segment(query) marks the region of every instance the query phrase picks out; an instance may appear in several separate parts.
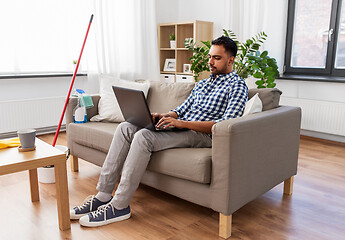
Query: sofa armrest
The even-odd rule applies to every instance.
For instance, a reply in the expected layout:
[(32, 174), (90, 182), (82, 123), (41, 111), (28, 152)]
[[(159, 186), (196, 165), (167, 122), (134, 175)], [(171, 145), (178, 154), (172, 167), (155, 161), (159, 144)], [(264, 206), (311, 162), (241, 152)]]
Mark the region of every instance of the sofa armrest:
[[(78, 102), (78, 98), (76, 97), (70, 97), (67, 107), (66, 112), (66, 127), (68, 127), (68, 124), (72, 122), (73, 122), (73, 111), (76, 106)], [(94, 116), (98, 114), (98, 104), (100, 99), (100, 95), (91, 95), (94, 106), (92, 108), (88, 108), (87, 111), (87, 119), (89, 120)]]
[(226, 120), (215, 124), (212, 129), (212, 172), (211, 183), (212, 197), (211, 204), (212, 208), (226, 215), (230, 215), (241, 207), (290, 177), (297, 173), (297, 166), (299, 146), (301, 114), (301, 109), (297, 107), (281, 106), (277, 108), (239, 118)]

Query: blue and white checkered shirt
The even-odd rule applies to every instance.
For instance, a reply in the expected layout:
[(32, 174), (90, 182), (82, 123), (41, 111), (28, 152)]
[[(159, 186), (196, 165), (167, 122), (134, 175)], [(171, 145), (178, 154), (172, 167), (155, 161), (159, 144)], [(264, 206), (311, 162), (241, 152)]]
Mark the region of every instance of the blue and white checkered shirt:
[(216, 123), (228, 119), (242, 116), (248, 96), (248, 89), (244, 80), (237, 75), (235, 71), (232, 71), (231, 73), (219, 75), (214, 79), (211, 77), (200, 81), (194, 88), (186, 100), (179, 106), (173, 110), (181, 120), (194, 121), (213, 121)]

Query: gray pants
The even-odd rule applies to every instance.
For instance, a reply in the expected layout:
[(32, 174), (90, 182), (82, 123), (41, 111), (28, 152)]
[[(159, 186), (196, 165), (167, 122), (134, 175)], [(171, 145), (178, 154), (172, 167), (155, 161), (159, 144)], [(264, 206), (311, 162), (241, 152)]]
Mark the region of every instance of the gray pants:
[(186, 148), (211, 147), (212, 141), (209, 135), (204, 133), (198, 132), (192, 130), (175, 132), (169, 131), (159, 132), (155, 132), (145, 129), (141, 129), (127, 122), (123, 122), (117, 127), (108, 153), (102, 168), (97, 187), (97, 190), (101, 192), (112, 193), (115, 187), (116, 182), (121, 174), (121, 179), (112, 202), (116, 209), (120, 209), (127, 208), (134, 193), (138, 187), (149, 162), (152, 152), (158, 151), (171, 148)]

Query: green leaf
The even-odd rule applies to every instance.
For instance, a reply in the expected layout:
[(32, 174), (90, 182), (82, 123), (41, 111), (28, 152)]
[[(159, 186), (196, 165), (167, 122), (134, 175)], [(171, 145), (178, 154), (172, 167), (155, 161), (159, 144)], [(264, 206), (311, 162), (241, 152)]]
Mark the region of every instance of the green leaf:
[(273, 83), (275, 80), (275, 78), (270, 76), (269, 78), (268, 76), (266, 82), (269, 83)]
[(276, 73), (275, 71), (270, 71), (266, 73), (265, 72), (265, 76), (266, 78), (273, 77), (277, 74)]
[[(263, 72), (266, 74), (268, 74), (272, 72), (273, 70), (271, 67), (266, 67)], [(274, 73), (275, 72), (273, 72), (273, 73)]]
[(252, 66), (253, 71), (254, 70), (259, 71), (260, 70), (259, 66), (258, 66), (254, 64)]
[(269, 52), (266, 51), (262, 52), (260, 56), (261, 58), (265, 58), (268, 54), (268, 53)]
[(259, 72), (255, 72), (257, 73), (253, 74), (253, 77), (258, 78), (262, 79), (261, 78), (264, 76)]
[(269, 83), (268, 85), (267, 83), (267, 88), (274, 88), (276, 85), (276, 83)]
[(265, 82), (263, 80), (259, 80), (254, 83), (258, 85), (263, 85)]
[(252, 55), (247, 55), (248, 59), (250, 60), (254, 60), (255, 61), (257, 57)]
[(267, 88), (265, 86), (261, 85), (260, 85), (256, 88), (260, 89), (263, 88)]

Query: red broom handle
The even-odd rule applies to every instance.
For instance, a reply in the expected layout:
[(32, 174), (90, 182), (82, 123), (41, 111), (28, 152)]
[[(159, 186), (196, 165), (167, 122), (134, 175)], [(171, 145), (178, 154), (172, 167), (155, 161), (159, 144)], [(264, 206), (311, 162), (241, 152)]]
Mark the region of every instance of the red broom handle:
[(59, 134), (60, 129), (64, 116), (66, 109), (70, 96), (74, 83), (75, 79), (78, 69), (82, 55), (83, 51), (86, 41), (89, 31), (93, 19), (93, 15), (92, 13), (89, 23), (85, 37), (77, 63), (72, 79), (70, 86), (65, 103), (62, 114), (61, 115), (57, 130), (56, 131), (52, 146), (55, 147), (56, 142)]

